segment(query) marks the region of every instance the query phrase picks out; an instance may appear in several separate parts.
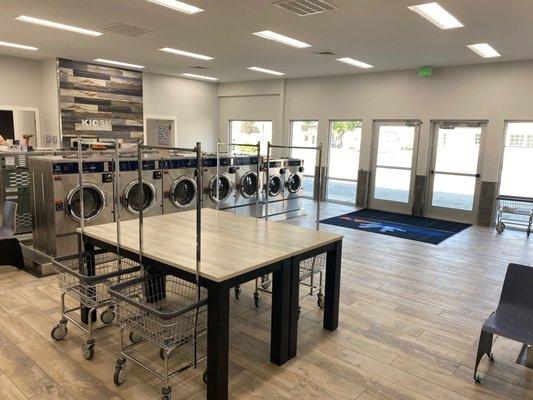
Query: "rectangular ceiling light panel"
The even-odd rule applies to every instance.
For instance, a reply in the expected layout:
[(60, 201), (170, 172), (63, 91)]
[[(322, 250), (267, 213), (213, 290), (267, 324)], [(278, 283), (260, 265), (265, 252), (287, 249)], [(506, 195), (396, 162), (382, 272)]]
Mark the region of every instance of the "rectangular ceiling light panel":
[(165, 47), (158, 50), (169, 53), (183, 56), (193, 58), (204, 60), (213, 60), (214, 58), (212, 57), (194, 53), (176, 49)]
[(282, 0), (274, 3), (274, 5), (302, 17), (311, 15), (315, 15), (321, 13), (334, 10), (339, 8), (339, 7), (331, 3), (324, 0)]
[(102, 33), (86, 29), (64, 24), (32, 17), (22, 15), (16, 18), (16, 19), (20, 21), (39, 25), (52, 28), (69, 31), (90, 36), (99, 36), (103, 35)]
[(191, 78), (204, 80), (213, 81), (218, 81), (218, 79), (214, 77), (212, 77), (200, 75), (188, 73), (183, 73), (182, 76), (190, 77)]
[(479, 55), (484, 58), (493, 58), (502, 56), (493, 48), (493, 47), (486, 43), (477, 43), (479, 44), (474, 44), (466, 46)]
[(412, 11), (417, 13), (431, 22), (437, 26), (441, 29), (449, 29), (460, 28), (464, 26), (460, 21), (436, 2), (432, 2), (408, 7)]
[(336, 60), (344, 63), (355, 66), (359, 68), (368, 69), (372, 68), (375, 66), (347, 57), (343, 57), (345, 58), (339, 58)]
[(267, 39), (271, 40), (287, 45), (298, 48), (304, 48), (311, 47), (311, 45), (306, 43), (274, 32), (267, 30), (264, 31), (256, 32), (255, 31), (254, 35)]
[(180, 1), (174, 0), (146, 0), (149, 2), (175, 10), (180, 12), (185, 13), (190, 15), (202, 12), (204, 10), (200, 8)]
[(268, 74), (272, 75), (281, 76), (285, 75), (284, 73), (268, 69), (260, 67), (252, 66), (254, 67), (248, 67), (247, 69), (251, 70)]
[(96, 62), (118, 66), (130, 68), (141, 69), (145, 68), (144, 66), (140, 65), (122, 62), (111, 60), (98, 58), (98, 59), (93, 60)]
[(37, 51), (38, 49), (38, 48), (31, 46), (24, 45), (13, 43), (0, 41), (0, 46), (15, 48), (20, 49), (33, 51)]

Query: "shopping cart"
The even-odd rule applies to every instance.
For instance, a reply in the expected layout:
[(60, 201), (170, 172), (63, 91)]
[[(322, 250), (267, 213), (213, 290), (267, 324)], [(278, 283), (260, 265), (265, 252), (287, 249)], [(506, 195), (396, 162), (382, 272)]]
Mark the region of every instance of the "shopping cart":
[[(326, 266), (326, 253), (323, 253), (300, 262), (300, 285), (304, 286), (309, 288), (309, 292), (307, 292), (305, 296), (300, 299), (302, 299), (308, 296), (312, 297), (316, 291), (317, 293), (317, 306), (322, 309), (324, 308), (323, 280), (323, 276)], [(316, 277), (318, 274), (318, 286), (316, 283)]]
[[(198, 195), (196, 214), (197, 238), (196, 247), (196, 271), (194, 284), (170, 274), (157, 272), (143, 268), (143, 226), (144, 220), (142, 208), (139, 213), (139, 262), (141, 266), (142, 277), (118, 284), (108, 289), (113, 300), (117, 316), (116, 322), (120, 329), (120, 351), (114, 371), (114, 383), (119, 387), (126, 379), (126, 361), (129, 360), (135, 364), (142, 367), (164, 381), (165, 385), (161, 390), (163, 400), (170, 400), (172, 391), (169, 382), (172, 377), (192, 367), (196, 368), (198, 363), (206, 359), (206, 355), (200, 357), (198, 350), (208, 350), (198, 341), (207, 332), (207, 296), (199, 282), (201, 250), (201, 199)], [(195, 152), (197, 159), (197, 168), (202, 168), (201, 146), (198, 142), (194, 149), (183, 149), (138, 145), (138, 158), (140, 166), (143, 155), (143, 149), (169, 150)], [(187, 344), (191, 344), (191, 357), (185, 362), (181, 362), (173, 372), (169, 371), (169, 359), (178, 348), (187, 353)], [(159, 349), (159, 356), (164, 362), (164, 371), (157, 371), (153, 361), (147, 353), (154, 349)], [(131, 344), (125, 345), (124, 332), (127, 328), (135, 337)], [(197, 187), (202, 187), (202, 173), (196, 173)], [(203, 381), (207, 382), (207, 371), (203, 372)], [(139, 169), (139, 181), (142, 185), (142, 171)], [(143, 194), (141, 190), (140, 195), (143, 204)]]
[[(61, 293), (61, 318), (58, 324), (51, 331), (52, 338), (59, 341), (65, 338), (68, 332), (67, 324), (69, 321), (90, 336), (82, 345), (82, 353), (85, 359), (90, 360), (94, 357), (95, 340), (93, 336), (94, 331), (110, 326), (116, 316), (108, 290), (109, 286), (139, 276), (140, 270), (138, 263), (122, 258), (118, 255), (101, 251), (85, 251), (83, 242), (84, 224), (83, 165), (82, 140), (78, 136), (78, 161), (80, 200), (80, 220), (81, 250), (79, 254), (57, 257), (51, 260), (57, 273), (58, 286)], [(77, 307), (67, 308), (65, 300), (66, 295), (80, 303)], [(116, 214), (117, 222), (117, 247), (120, 248), (120, 214), (119, 210)], [(119, 179), (118, 169), (114, 167), (114, 177), (115, 193), (118, 193)], [(100, 319), (103, 324), (95, 327), (97, 309), (106, 308), (100, 315)], [(78, 311), (81, 316), (86, 315), (88, 320), (87, 327), (79, 322), (77, 317)], [(119, 143), (115, 140), (115, 166), (118, 166), (119, 150)], [(118, 195), (115, 199), (115, 206), (118, 211)]]
[(497, 196), (497, 202), (495, 223), (496, 231), (501, 234), (505, 229), (507, 225), (514, 226), (521, 226), (527, 228), (527, 236), (529, 237), (531, 233), (533, 220), (533, 198), (528, 198), (512, 196)]

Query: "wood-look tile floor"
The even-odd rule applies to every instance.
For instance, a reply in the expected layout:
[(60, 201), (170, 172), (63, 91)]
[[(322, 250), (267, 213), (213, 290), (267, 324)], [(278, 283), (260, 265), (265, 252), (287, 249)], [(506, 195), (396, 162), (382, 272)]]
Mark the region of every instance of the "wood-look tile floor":
[[(522, 232), (505, 231), (501, 236), (489, 228), (471, 227), (437, 246), (369, 233), (323, 225), (321, 229), (344, 234), (340, 327), (335, 333), (322, 331), (321, 314), (314, 299), (302, 300), (298, 357), (280, 368), (269, 362), (269, 337), (270, 307), (267, 295), (260, 309), (254, 308), (251, 285), (245, 287), (240, 300), (231, 300), (230, 399), (345, 399), (372, 400), (533, 399), (533, 371), (514, 364), (521, 345), (502, 338), (497, 338), (494, 348), (496, 363), (484, 361), (481, 366), (482, 385), (473, 384), (472, 370), (480, 327), (497, 304), (507, 264), (513, 262), (531, 264), (533, 260), (532, 244)], [(116, 328), (96, 334), (96, 354), (93, 361), (83, 360), (80, 349), (85, 335), (71, 324), (66, 340), (55, 342), (50, 338), (50, 331), (59, 318), (59, 295), (54, 277), (38, 279), (24, 272), (3, 266), (0, 270), (0, 399), (134, 400), (159, 398), (161, 382), (139, 368), (129, 364), (126, 382), (118, 389), (113, 383), (114, 361), (117, 355), (118, 338)], [(200, 369), (188, 371), (173, 380), (173, 399), (201, 399), (206, 397)], [(327, 217), (351, 211), (350, 207), (326, 203), (321, 217)], [(312, 203), (305, 203), (310, 211), (309, 216), (285, 222), (313, 227)]]

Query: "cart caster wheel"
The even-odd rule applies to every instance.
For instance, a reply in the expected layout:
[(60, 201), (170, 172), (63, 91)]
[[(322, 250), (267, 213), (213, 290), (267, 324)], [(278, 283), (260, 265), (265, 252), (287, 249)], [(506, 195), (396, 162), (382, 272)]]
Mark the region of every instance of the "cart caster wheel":
[(475, 383), (480, 384), (481, 382), (481, 380), (480, 375), (476, 375), (474, 378)]
[(206, 384), (208, 383), (208, 377), (207, 370), (206, 368), (203, 372), (202, 377), (202, 379), (205, 385)]
[(142, 339), (142, 337), (138, 334), (134, 332), (130, 332), (129, 336), (129, 340), (133, 343), (139, 343)]
[(235, 299), (239, 299), (242, 292), (242, 290), (240, 286), (236, 286), (234, 289), (234, 291)]
[(324, 309), (324, 295), (322, 293), (318, 293), (317, 298), (317, 305), (320, 309)]
[(266, 290), (270, 287), (271, 283), (272, 282), (268, 279), (268, 275), (266, 275), (261, 277), (261, 287)]
[(254, 303), (256, 308), (259, 308), (261, 305), (261, 297), (258, 293), (254, 293)]
[(94, 340), (88, 340), (87, 342), (82, 345), (82, 353), (83, 357), (87, 360), (92, 360), (94, 356), (94, 347), (95, 345)]
[(496, 225), (496, 229), (497, 233), (502, 233), (504, 231), (506, 226), (505, 225), (503, 222), (501, 222)]
[(159, 351), (159, 355), (160, 359), (164, 360), (165, 358), (165, 351), (162, 347)]
[(162, 396), (162, 400), (171, 400), (171, 387), (163, 387), (161, 390)]
[(495, 362), (495, 358), (493, 353), (491, 353), (488, 358), (490, 358), (488, 359), (492, 362)]
[(105, 324), (109, 324), (113, 321), (115, 317), (115, 313), (113, 309), (108, 309), (101, 313), (100, 318), (101, 322)]
[(51, 336), (54, 340), (59, 341), (65, 338), (68, 332), (68, 328), (67, 328), (66, 324), (60, 323), (52, 329), (51, 334)]
[(125, 380), (125, 376), (126, 372), (125, 367), (125, 360), (118, 360), (122, 362), (121, 363), (117, 363), (114, 373), (114, 385), (119, 386), (123, 384)]

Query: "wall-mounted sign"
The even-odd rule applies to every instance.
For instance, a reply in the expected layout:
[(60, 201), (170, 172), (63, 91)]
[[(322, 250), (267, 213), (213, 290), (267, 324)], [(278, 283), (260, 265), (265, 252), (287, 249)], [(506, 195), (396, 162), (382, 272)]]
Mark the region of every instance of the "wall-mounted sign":
[(58, 59), (58, 71), (62, 136), (66, 138), (80, 135), (84, 137), (94, 137), (105, 133), (106, 137), (110, 135), (136, 139), (143, 137), (143, 81), (141, 72), (71, 60)]

